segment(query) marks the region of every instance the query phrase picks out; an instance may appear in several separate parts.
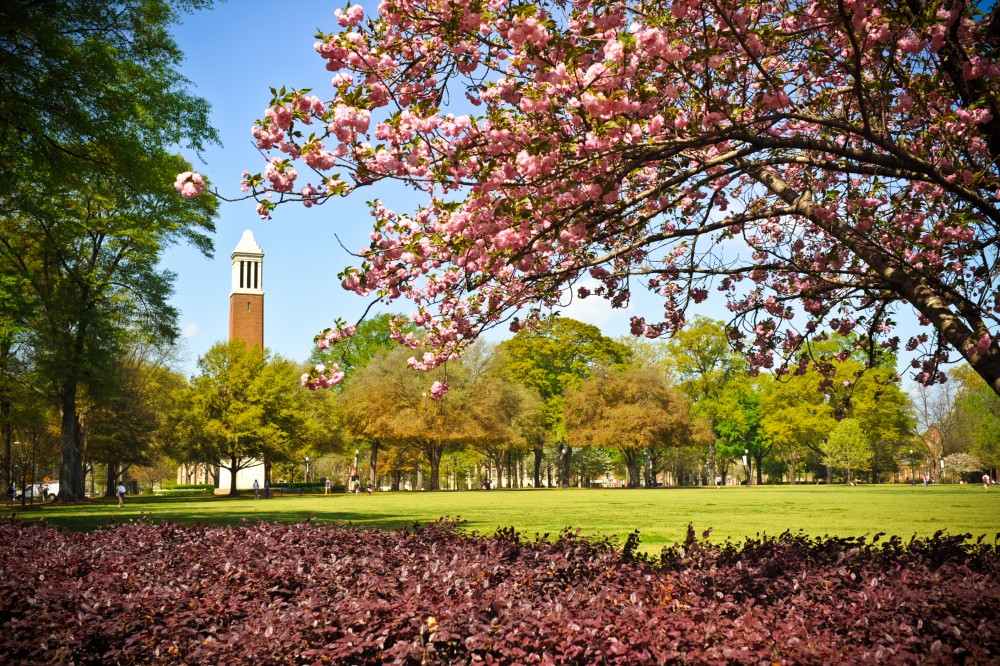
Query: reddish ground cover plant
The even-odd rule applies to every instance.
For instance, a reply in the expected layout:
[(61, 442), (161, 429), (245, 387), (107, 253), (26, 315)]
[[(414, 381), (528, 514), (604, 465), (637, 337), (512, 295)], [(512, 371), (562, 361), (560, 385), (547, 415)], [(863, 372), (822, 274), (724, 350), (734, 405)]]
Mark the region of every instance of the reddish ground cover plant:
[(905, 542), (782, 535), (715, 547), (693, 536), (654, 559), (635, 554), (637, 535), (620, 544), (563, 533), (552, 544), (502, 529), (489, 538), (463, 535), (451, 521), (395, 532), (370, 531), (329, 524), (249, 524), (234, 528), (126, 523), (85, 535), (16, 522), (0, 525), (0, 655), (10, 663), (355, 663), (750, 663), (987, 663), (1000, 657), (1000, 591), (995, 584), (1000, 568), (998, 547), (951, 535)]

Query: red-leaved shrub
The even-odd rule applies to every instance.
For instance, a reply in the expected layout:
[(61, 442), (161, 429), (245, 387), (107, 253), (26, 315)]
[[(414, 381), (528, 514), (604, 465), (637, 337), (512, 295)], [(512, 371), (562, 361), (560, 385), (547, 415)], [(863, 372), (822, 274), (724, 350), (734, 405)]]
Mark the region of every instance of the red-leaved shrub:
[(10, 521), (0, 525), (0, 661), (7, 663), (373, 664), (536, 663), (550, 664), (743, 663), (986, 663), (1000, 658), (1000, 554), (996, 546), (940, 534), (928, 540), (813, 538), (791, 534), (717, 546), (693, 537), (653, 558), (637, 554), (635, 534), (622, 544), (564, 533), (551, 543), (504, 529), (489, 537), (461, 534), (451, 520), (401, 531), (363, 530), (335, 524), (246, 524), (237, 528), (131, 523), (82, 534)]

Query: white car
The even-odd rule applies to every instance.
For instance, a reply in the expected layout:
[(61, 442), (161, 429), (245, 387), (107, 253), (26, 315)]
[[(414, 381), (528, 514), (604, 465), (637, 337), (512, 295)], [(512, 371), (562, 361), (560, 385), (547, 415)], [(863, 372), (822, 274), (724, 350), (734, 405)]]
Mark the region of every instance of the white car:
[[(23, 494), (25, 499), (30, 501), (36, 499), (40, 499), (45, 502), (52, 495), (58, 492), (58, 482), (53, 483), (55, 484), (43, 483), (30, 484), (23, 489), (16, 489), (15, 499), (20, 500)], [(54, 484), (55, 490), (52, 489)]]

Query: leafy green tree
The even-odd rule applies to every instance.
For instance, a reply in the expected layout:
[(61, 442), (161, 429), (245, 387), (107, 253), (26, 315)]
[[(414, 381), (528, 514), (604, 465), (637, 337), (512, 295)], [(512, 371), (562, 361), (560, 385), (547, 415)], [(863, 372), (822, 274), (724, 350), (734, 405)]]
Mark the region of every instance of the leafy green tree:
[(834, 412), (825, 394), (816, 390), (818, 378), (809, 373), (780, 379), (769, 378), (762, 380), (761, 409), (761, 425), (763, 432), (773, 445), (775, 452), (789, 470), (791, 482), (796, 483), (800, 466), (811, 457), (818, 465), (822, 457), (822, 444), (836, 424)]
[(620, 370), (610, 368), (596, 370), (593, 376), (567, 394), (565, 419), (569, 441), (578, 446), (604, 447), (618, 449), (626, 468), (626, 482), (629, 487), (638, 487), (641, 481), (640, 462), (643, 454), (653, 449), (679, 446), (690, 440), (691, 430), (689, 402), (683, 395), (668, 386), (661, 373), (651, 369), (635, 368)]
[(860, 379), (852, 396), (849, 412), (852, 418), (857, 419), (869, 439), (873, 449), (873, 457), (870, 464), (871, 482), (878, 482), (887, 472), (895, 470), (902, 450), (908, 447), (915, 433), (915, 421), (912, 414), (912, 404), (909, 396), (902, 391), (894, 369), (879, 367), (869, 371)]
[(631, 359), (630, 363), (638, 367), (657, 369), (665, 372), (669, 370), (671, 362), (669, 344), (668, 340), (643, 338), (630, 335), (616, 336), (614, 340), (630, 350)]
[[(377, 356), (357, 373), (341, 394), (339, 401), (348, 431), (355, 439), (375, 441), (402, 449), (414, 449), (422, 454), (429, 468), (428, 489), (440, 489), (440, 467), (444, 456), (471, 446), (482, 449), (507, 447), (525, 437), (522, 431), (529, 410), (537, 407), (529, 393), (487, 371), (489, 364), (474, 364), (475, 353), (466, 359), (425, 373), (417, 373), (406, 366), (405, 359), (414, 352), (404, 347)], [(445, 395), (435, 398), (427, 386), (430, 381), (448, 383), (450, 387)]]
[(309, 391), (305, 396), (303, 418), (303, 429), (300, 436), (302, 446), (298, 452), (303, 458), (306, 454), (315, 460), (322, 456), (341, 453), (346, 450), (343, 416), (339, 410), (336, 393), (329, 391)]
[(851, 418), (847, 418), (839, 422), (834, 428), (829, 437), (822, 447), (824, 455), (824, 463), (831, 467), (845, 470), (847, 484), (851, 482), (851, 471), (856, 470), (865, 470), (869, 468), (874, 452), (869, 439), (864, 432), (858, 420)]
[[(411, 386), (409, 380), (413, 378), (403, 374), (404, 368), (389, 368), (385, 363), (385, 357), (392, 357), (402, 364), (409, 350), (386, 347), (362, 365), (354, 368), (350, 380), (343, 383), (337, 397), (338, 410), (343, 420), (346, 435), (352, 446), (369, 448), (369, 484), (374, 486), (377, 480), (380, 456), (384, 448), (402, 445), (404, 439), (397, 419), (399, 408), (399, 395), (409, 390), (422, 392), (426, 387)], [(385, 452), (399, 462), (400, 456), (394, 456), (390, 450)]]
[(577, 450), (572, 461), (572, 469), (580, 478), (584, 487), (588, 487), (591, 483), (613, 471), (616, 465), (615, 459), (607, 449), (596, 447), (582, 447)]
[(6, 422), (11, 431), (10, 468), (9, 482), (13, 480), (18, 487), (24, 481), (36, 481), (51, 475), (54, 479), (55, 469), (59, 458), (57, 425), (59, 421), (58, 415), (51, 403), (35, 392), (22, 387), (14, 386), (15, 392), (11, 394), (12, 404)]
[(86, 418), (86, 459), (105, 465), (108, 471), (105, 495), (111, 497), (121, 477), (133, 466), (156, 467), (155, 463), (162, 454), (167, 414), (170, 404), (169, 397), (186, 384), (183, 376), (166, 367), (149, 364), (147, 359), (131, 358), (118, 373), (119, 383), (111, 397), (100, 407), (89, 412)]
[[(11, 0), (0, 9), (0, 152), (5, 167), (0, 174), (0, 276), (19, 290), (20, 298), (0, 301), (0, 319), (11, 341), (24, 347), (28, 364), (17, 380), (31, 385), (61, 411), (61, 462), (59, 499), (67, 501), (83, 499), (83, 440), (77, 403), (82, 391), (97, 405), (107, 399), (116, 385), (115, 364), (124, 343), (123, 332), (139, 320), (167, 341), (176, 335), (176, 312), (168, 303), (173, 276), (157, 264), (165, 245), (184, 240), (210, 255), (216, 201), (182, 201), (172, 186), (175, 175), (191, 166), (172, 152), (182, 145), (197, 149), (216, 137), (208, 122), (208, 104), (184, 90), (186, 82), (176, 69), (182, 57), (168, 31), (180, 12), (206, 5), (201, 1), (121, 0), (112, 3)], [(17, 372), (0, 364), (0, 372)]]
[(220, 466), (231, 473), (230, 495), (237, 495), (237, 472), (263, 460), (266, 475), (271, 464), (297, 456), (306, 427), (305, 420), (307, 393), (299, 384), (299, 368), (293, 363), (256, 346), (249, 346), (240, 339), (225, 343), (217, 343), (197, 361), (200, 372), (178, 396), (178, 408), (171, 421), (172, 455), (181, 462), (197, 462)]
[(730, 348), (724, 322), (697, 315), (667, 342), (666, 370), (673, 381), (695, 402), (719, 397), (730, 381), (746, 375), (746, 361)]
[[(393, 325), (398, 324), (400, 332), (405, 333), (414, 331), (413, 323), (400, 315), (389, 313), (383, 313), (364, 320), (358, 325), (354, 335), (345, 340), (335, 342), (325, 349), (314, 347), (309, 358), (310, 364), (331, 367), (336, 364), (344, 374), (344, 381), (332, 387), (336, 393), (348, 385), (356, 374), (376, 357), (401, 346), (393, 339)], [(377, 481), (380, 450), (383, 443), (382, 439), (365, 435), (366, 428), (361, 425), (365, 419), (354, 412), (352, 422), (360, 427), (354, 429), (354, 445), (367, 449), (369, 486), (374, 487)]]
[[(149, 159), (158, 159), (164, 150), (183, 145), (198, 150), (217, 137), (208, 122), (208, 103), (184, 91), (188, 82), (177, 70), (183, 58), (169, 29), (183, 14), (212, 5), (211, 0), (115, 0), (103, 3), (86, 0), (6, 0), (0, 7), (0, 155), (4, 168), (0, 173), (0, 216), (22, 209), (27, 197), (37, 204), (44, 204), (46, 191), (56, 191), (64, 178), (93, 182), (107, 177), (130, 186), (129, 175), (147, 172)], [(143, 196), (144, 188), (130, 190), (133, 197)]]
[[(621, 368), (632, 362), (632, 351), (621, 343), (603, 335), (597, 327), (568, 318), (557, 317), (536, 329), (519, 331), (514, 337), (500, 344), (509, 379), (536, 390), (544, 403), (545, 419), (552, 439), (561, 445), (565, 442), (565, 395), (568, 390), (578, 385), (589, 376), (595, 366), (604, 365)], [(537, 488), (541, 483), (541, 467), (545, 449), (537, 444), (534, 448), (534, 484)], [(566, 452), (560, 459), (560, 482), (564, 485), (568, 483), (568, 462), (573, 452), (565, 445)]]
[(393, 326), (397, 325), (400, 333), (414, 332), (415, 328), (411, 321), (403, 315), (388, 313), (383, 313), (364, 319), (357, 327), (354, 335), (344, 340), (337, 341), (325, 349), (313, 346), (309, 359), (310, 364), (338, 365), (345, 376), (343, 381), (347, 382), (359, 369), (364, 367), (378, 355), (400, 345), (393, 338)]
[(481, 454), (506, 476), (508, 487), (519, 487), (521, 482), (520, 475), (516, 473), (516, 461), (527, 451), (544, 446), (549, 440), (545, 422), (544, 404), (533, 389), (506, 378), (502, 355), (489, 354), (477, 364), (477, 357), (484, 346), (476, 344), (463, 359), (463, 365), (476, 376), (475, 383), (476, 399), (473, 405), (476, 418), (482, 426), (485, 433), (492, 433), (493, 437), (486, 437), (470, 442), (470, 447)]
[(716, 449), (720, 458), (729, 461), (742, 460), (746, 457), (748, 483), (751, 476), (755, 473), (757, 485), (762, 484), (763, 459), (771, 453), (772, 443), (761, 423), (761, 400), (758, 386), (747, 378), (740, 382), (731, 382), (714, 401), (715, 407), (712, 414), (718, 439)]
[(797, 372), (777, 377), (770, 376), (762, 381), (763, 419), (764, 432), (770, 437), (784, 463), (796, 472), (800, 463), (821, 464), (823, 456), (822, 445), (835, 423), (845, 418), (857, 419), (870, 440), (874, 455), (869, 468), (874, 482), (881, 474), (896, 468), (900, 450), (912, 439), (914, 427), (910, 399), (900, 388), (895, 356), (884, 351), (858, 348), (856, 336), (834, 336), (810, 345), (810, 355), (803, 356)]
[[(723, 394), (732, 383), (745, 381), (747, 367), (745, 360), (731, 349), (724, 322), (697, 315), (667, 342), (665, 368), (671, 379), (693, 401), (695, 413), (709, 418), (715, 427), (717, 415), (721, 414), (719, 404)], [(725, 472), (732, 457), (732, 445), (721, 465), (717, 464), (717, 438), (709, 438), (707, 453), (709, 475), (714, 478), (719, 467)]]
[(1000, 465), (1000, 400), (985, 382), (964, 365), (954, 376), (960, 385), (955, 403), (955, 418), (965, 425), (964, 431), (969, 440), (967, 451), (977, 457), (986, 469), (990, 469), (994, 478)]

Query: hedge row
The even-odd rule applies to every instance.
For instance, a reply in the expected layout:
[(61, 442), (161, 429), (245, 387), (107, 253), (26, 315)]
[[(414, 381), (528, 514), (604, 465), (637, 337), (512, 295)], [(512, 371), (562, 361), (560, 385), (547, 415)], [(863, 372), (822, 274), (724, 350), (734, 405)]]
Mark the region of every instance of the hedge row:
[[(306, 483), (300, 482), (279, 482), (270, 484), (274, 488), (299, 488), (311, 493), (322, 493), (325, 489), (325, 482), (310, 482)], [(342, 490), (344, 486), (343, 482), (332, 483), (332, 487), (338, 487)]]
[(151, 493), (155, 496), (180, 497), (185, 496), (201, 496), (214, 493), (214, 489), (210, 486), (207, 488), (167, 488), (155, 490)]
[[(112, 526), (87, 535), (19, 523), (0, 524), (0, 651), (10, 663), (445, 664), (463, 663), (626, 664), (667, 663), (988, 663), (1000, 656), (1000, 556), (996, 546), (942, 534), (927, 540), (814, 539), (790, 534), (716, 547), (693, 537), (653, 559), (635, 554), (637, 536), (620, 545), (564, 533), (552, 542), (501, 529), (491, 537), (464, 536), (451, 521), (397, 532), (365, 531), (338, 524), (245, 524), (236, 528), (140, 523)], [(39, 541), (48, 545), (31, 557), (22, 556)]]

